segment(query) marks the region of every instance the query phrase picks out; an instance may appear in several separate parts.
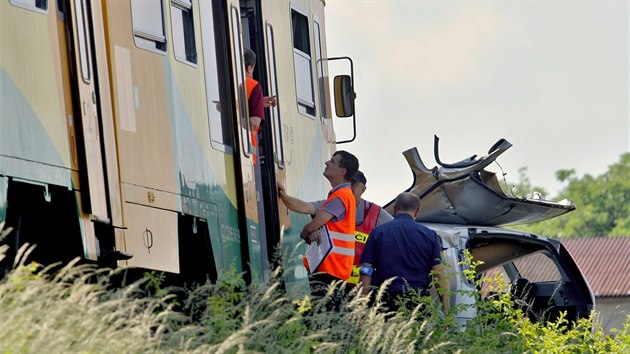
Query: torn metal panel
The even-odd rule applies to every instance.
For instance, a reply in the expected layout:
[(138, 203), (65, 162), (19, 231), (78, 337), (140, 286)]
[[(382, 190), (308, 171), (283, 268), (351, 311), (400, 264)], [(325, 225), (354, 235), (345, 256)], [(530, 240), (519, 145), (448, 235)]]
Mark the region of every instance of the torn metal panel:
[[(442, 162), (439, 157), (438, 144), (439, 138), (435, 137), (435, 158), (439, 165), (430, 169), (423, 162), (416, 148), (409, 149), (403, 153), (414, 175), (414, 184), (407, 190), (419, 196), (421, 200), (421, 208), (416, 220), (422, 222), (491, 226), (532, 223), (552, 218), (574, 210), (575, 206), (568, 199), (558, 202), (505, 195), (495, 174), (484, 169), (513, 145), (502, 138), (490, 148), (487, 155), (479, 157), (475, 155), (456, 163), (448, 164)], [(393, 214), (393, 200), (384, 207), (387, 211)]]

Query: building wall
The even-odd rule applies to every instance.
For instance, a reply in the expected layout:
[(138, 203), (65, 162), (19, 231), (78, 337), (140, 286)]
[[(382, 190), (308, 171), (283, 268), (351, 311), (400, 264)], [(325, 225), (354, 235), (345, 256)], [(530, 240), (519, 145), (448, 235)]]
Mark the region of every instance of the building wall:
[(599, 314), (600, 321), (606, 333), (610, 333), (613, 328), (622, 329), (628, 315), (630, 315), (630, 297), (596, 297), (596, 310)]

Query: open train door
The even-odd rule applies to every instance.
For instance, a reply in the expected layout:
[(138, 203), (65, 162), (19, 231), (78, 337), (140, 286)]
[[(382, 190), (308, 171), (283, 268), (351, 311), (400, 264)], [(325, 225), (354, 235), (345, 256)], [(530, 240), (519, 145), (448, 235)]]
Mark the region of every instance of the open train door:
[(250, 273), (245, 275), (247, 280), (258, 281), (265, 280), (269, 273), (269, 264), (267, 256), (266, 239), (266, 233), (261, 224), (264, 220), (264, 215), (258, 212), (265, 210), (258, 205), (263, 199), (261, 184), (256, 181), (256, 168), (260, 168), (255, 161), (248, 110), (246, 86), (245, 82), (246, 78), (244, 60), (243, 32), (241, 23), (240, 4), (239, 0), (229, 0), (227, 3), (228, 9), (230, 45), (232, 58), (231, 62), (234, 80), (233, 84), (236, 120), (234, 125), (236, 134), (235, 165), (236, 177), (242, 184), (242, 188), (238, 188), (239, 192), (239, 221), (241, 232), (241, 242), (244, 269), (248, 269)]
[[(84, 248), (88, 258), (95, 259), (100, 252), (94, 229), (93, 222), (112, 223), (108, 207), (107, 181), (104, 149), (105, 145), (103, 129), (109, 134), (113, 134), (111, 124), (103, 124), (99, 103), (100, 99), (96, 66), (98, 62), (92, 53), (100, 52), (103, 56), (103, 43), (95, 43), (93, 29), (95, 20), (98, 31), (102, 28), (101, 10), (97, 7), (93, 14), (90, 7), (99, 5), (90, 3), (86, 0), (72, 0), (65, 3), (70, 9), (71, 16), (68, 20), (71, 25), (71, 32), (70, 41), (72, 42), (69, 59), (73, 75), (71, 75), (74, 103), (74, 117), (71, 118), (76, 126), (76, 147), (79, 159), (80, 195), (78, 199), (81, 204), (81, 209), (90, 215), (80, 214), (84, 239)], [(107, 141), (113, 141), (112, 135)]]
[[(279, 93), (276, 60), (276, 50), (272, 21), (274, 13), (279, 8), (257, 0), (240, 0), (241, 20), (243, 31), (243, 46), (256, 52), (256, 63), (253, 76), (261, 85), (264, 95), (276, 97), (276, 105), (265, 108), (265, 121), (261, 124), (258, 136), (257, 163), (255, 167), (256, 183), (262, 193), (262, 198), (258, 200), (259, 217), (262, 221), (259, 227), (264, 228), (266, 237), (261, 239), (263, 252), (266, 248), (266, 262), (278, 265), (280, 260), (278, 250), (284, 230), (290, 226), (289, 211), (278, 197), (277, 192), (278, 183), (285, 185), (286, 177), (282, 132), (281, 111), (280, 107), (282, 100)], [(270, 270), (271, 266), (265, 263), (265, 271)]]
[[(277, 196), (276, 182), (286, 187), (286, 172), (285, 168), (286, 164), (285, 160), (283, 142), (281, 113), (280, 106), (282, 102), (279, 93), (276, 60), (275, 40), (272, 23), (265, 22), (264, 29), (265, 41), (265, 45), (268, 91), (270, 96), (276, 96), (277, 105), (269, 108), (269, 114), (267, 118), (268, 126), (264, 133), (271, 139), (267, 139), (264, 146), (269, 146), (272, 148), (267, 149), (268, 163), (273, 163), (273, 179), (270, 193), (275, 198), (270, 198), (269, 202), (274, 204), (277, 215), (274, 233), (274, 237), (266, 237), (270, 245), (279, 245), (283, 234), (291, 225), (289, 210), (283, 202)], [(275, 224), (270, 222), (268, 228), (272, 225)]]

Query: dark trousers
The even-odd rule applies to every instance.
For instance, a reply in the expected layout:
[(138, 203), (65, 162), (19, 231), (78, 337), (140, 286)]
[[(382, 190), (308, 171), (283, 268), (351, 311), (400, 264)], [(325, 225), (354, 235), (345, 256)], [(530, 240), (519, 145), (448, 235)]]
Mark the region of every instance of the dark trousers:
[(347, 294), (352, 288), (348, 286), (343, 280), (326, 273), (316, 273), (309, 276), (309, 282), (313, 299), (317, 301), (323, 299), (327, 294), (329, 285), (337, 281), (342, 281), (342, 283), (337, 286), (329, 299), (327, 298), (326, 309), (340, 311), (341, 305), (347, 300)]
[(381, 299), (381, 301), (385, 310), (394, 312), (403, 307), (409, 310), (415, 309), (418, 305), (422, 305), (421, 311), (425, 306), (421, 301), (421, 297), (430, 296), (429, 290), (419, 289), (418, 290), (400, 291), (386, 291)]

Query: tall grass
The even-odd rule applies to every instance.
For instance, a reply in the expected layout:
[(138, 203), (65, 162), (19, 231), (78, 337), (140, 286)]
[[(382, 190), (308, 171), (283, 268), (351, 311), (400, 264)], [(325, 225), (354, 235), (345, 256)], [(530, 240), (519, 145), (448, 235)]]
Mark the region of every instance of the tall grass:
[[(569, 330), (564, 320), (545, 325), (529, 322), (521, 312), (515, 309), (508, 295), (477, 303), (478, 316), (463, 329), (456, 326), (452, 313), (441, 319), (434, 305), (421, 317), (418, 309), (387, 313), (377, 305), (370, 305), (367, 299), (356, 295), (356, 289), (342, 299), (337, 311), (330, 311), (331, 300), (341, 292), (342, 284), (335, 284), (324, 299), (314, 301), (307, 297), (298, 301), (289, 299), (282, 288), (280, 269), (276, 270), (270, 283), (246, 287), (240, 275), (233, 272), (222, 274), (217, 284), (207, 284), (188, 289), (183, 296), (168, 295), (168, 289), (160, 289), (160, 278), (149, 274), (144, 280), (122, 287), (111, 287), (110, 280), (124, 270), (100, 269), (74, 262), (59, 268), (45, 268), (26, 261), (30, 248), (26, 246), (19, 250), (14, 267), (0, 283), (0, 353), (522, 353), (630, 353), (630, 320), (624, 329), (606, 337), (598, 323), (585, 319)], [(146, 292), (147, 283), (160, 291)]]

